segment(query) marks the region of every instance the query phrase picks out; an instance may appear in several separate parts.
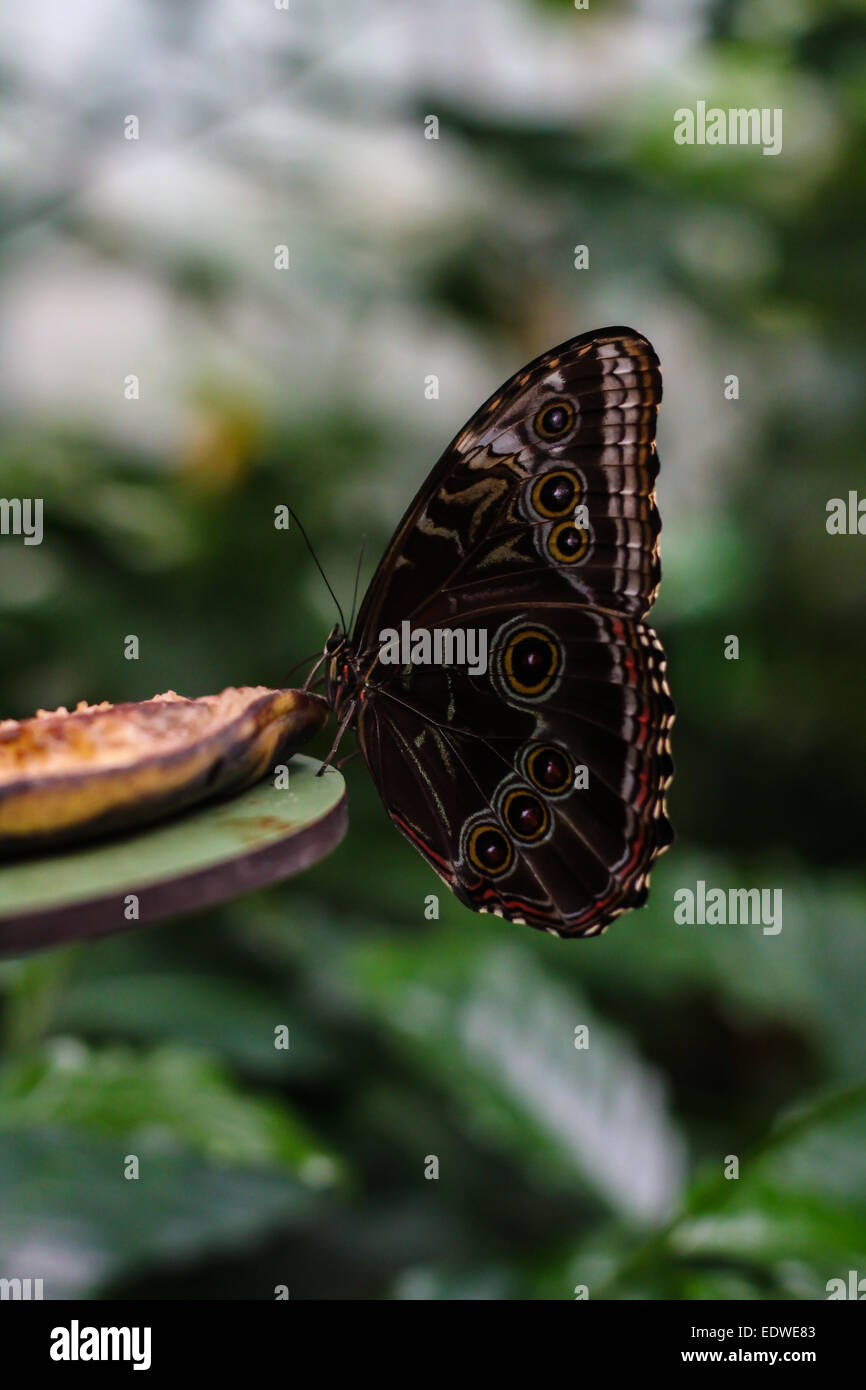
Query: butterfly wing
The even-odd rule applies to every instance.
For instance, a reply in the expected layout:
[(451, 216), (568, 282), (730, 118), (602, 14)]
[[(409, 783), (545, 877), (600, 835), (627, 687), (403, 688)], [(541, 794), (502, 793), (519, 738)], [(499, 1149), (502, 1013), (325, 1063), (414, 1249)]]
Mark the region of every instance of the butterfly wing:
[(378, 667), (369, 682), (358, 725), (361, 748), (392, 819), (464, 903), (567, 936), (598, 934), (619, 913), (645, 901), (651, 862), (673, 839), (663, 800), (673, 772), (669, 741), (674, 709), (666, 683), (664, 654), (654, 633), (640, 621), (592, 607), (556, 601), (517, 607), (509, 603), (468, 611), (450, 629), (489, 632), (488, 671), (472, 675), (463, 664)]
[[(643, 621), (659, 584), (655, 422), (662, 389), (658, 361), (649, 341), (627, 328), (614, 328), (572, 339), (521, 370), (486, 403), (453, 441), (407, 511), (364, 599), (353, 644), (367, 675), (357, 726), (362, 751), (393, 821), (463, 901), (476, 908), (566, 935), (594, 935), (622, 911), (644, 901), (651, 862), (672, 838), (663, 798), (671, 777), (670, 735), (673, 713), (661, 646)], [(417, 628), (484, 637), (487, 669), (445, 659), (386, 665), (379, 660), (382, 633), (407, 623)]]
[(654, 439), (661, 384), (658, 358), (647, 340), (629, 328), (610, 328), (575, 338), (544, 354), (515, 375), (478, 410), (454, 439), (406, 511), (366, 593), (355, 629), (354, 649), (376, 651), (379, 631), (407, 619), (415, 622), (431, 599), (473, 587), (501, 594), (510, 582), (523, 597), (532, 592), (544, 596), (557, 588), (572, 600), (611, 608), (631, 616), (643, 616), (650, 609), (659, 581), (658, 539), (660, 522), (653, 492), (658, 471)]

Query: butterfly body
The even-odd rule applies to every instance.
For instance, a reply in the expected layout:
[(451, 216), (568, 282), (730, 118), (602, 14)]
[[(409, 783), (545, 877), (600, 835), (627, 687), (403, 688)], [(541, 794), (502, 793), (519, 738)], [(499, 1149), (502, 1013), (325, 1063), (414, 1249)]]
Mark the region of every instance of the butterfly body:
[(351, 636), (335, 627), (326, 644), (326, 696), (343, 727), (354, 726), (360, 748), (392, 820), (461, 900), (474, 908), (566, 936), (595, 935), (620, 913), (645, 901), (651, 864), (672, 838), (664, 794), (671, 779), (670, 730), (674, 715), (661, 644), (644, 621), (660, 581), (654, 428), (662, 389), (658, 361), (647, 339), (627, 328), (614, 328), (572, 339), (524, 368), (485, 403), (450, 445), (405, 513), (367, 591)]

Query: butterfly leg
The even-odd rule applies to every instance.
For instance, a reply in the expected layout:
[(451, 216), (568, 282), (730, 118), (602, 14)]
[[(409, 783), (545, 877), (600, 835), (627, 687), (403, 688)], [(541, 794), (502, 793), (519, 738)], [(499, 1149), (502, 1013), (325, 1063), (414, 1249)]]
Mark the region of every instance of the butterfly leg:
[(310, 688), (313, 678), (326, 659), (328, 653), (324, 653), (316, 662), (310, 671), (304, 683), (303, 690), (307, 690)]
[(341, 720), (333, 743), (326, 758), (315, 776), (321, 776), (331, 764), (333, 758), (338, 749), (346, 730), (353, 718), (355, 710), (355, 701), (351, 701), (346, 710)]

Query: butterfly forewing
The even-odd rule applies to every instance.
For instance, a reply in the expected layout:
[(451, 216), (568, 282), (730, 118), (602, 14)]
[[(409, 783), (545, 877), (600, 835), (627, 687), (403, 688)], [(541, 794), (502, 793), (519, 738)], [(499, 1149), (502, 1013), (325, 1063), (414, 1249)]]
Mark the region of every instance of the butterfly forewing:
[(417, 617), (440, 596), (449, 600), (455, 590), (513, 579), (523, 592), (550, 593), (557, 586), (580, 602), (593, 603), (640, 617), (649, 610), (659, 581), (657, 545), (660, 523), (653, 494), (658, 468), (653, 439), (662, 382), (657, 357), (646, 339), (624, 327), (575, 338), (526, 366), (485, 403), (453, 441), (409, 507), (373, 579), (358, 617), (355, 650), (376, 649), (380, 629)]
[[(622, 327), (572, 339), (529, 365), (492, 396), (453, 441), (407, 511), (364, 598), (350, 650), (363, 677), (354, 712), (362, 751), (392, 820), (465, 903), (565, 935), (595, 935), (619, 913), (644, 902), (652, 859), (672, 840), (663, 800), (672, 775), (670, 740), (673, 711), (660, 644), (643, 619), (659, 584), (655, 422), (662, 389), (658, 360), (646, 338)], [(420, 630), (452, 633), (442, 650), (385, 660), (385, 634)], [(474, 635), (476, 660), (466, 659)]]

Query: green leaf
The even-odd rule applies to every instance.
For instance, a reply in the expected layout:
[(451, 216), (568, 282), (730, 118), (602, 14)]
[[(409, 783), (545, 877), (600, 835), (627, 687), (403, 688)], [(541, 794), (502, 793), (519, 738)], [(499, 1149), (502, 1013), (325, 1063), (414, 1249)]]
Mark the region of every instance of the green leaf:
[[(43, 1278), (45, 1299), (96, 1296), (109, 1280), (161, 1267), (175, 1271), (192, 1260), (221, 1252), (240, 1251), (314, 1220), (323, 1200), (287, 1174), (271, 1169), (232, 1169), (202, 1160), (189, 1153), (151, 1149), (143, 1157), (138, 1180), (125, 1180), (117, 1141), (91, 1133), (55, 1127), (0, 1135), (0, 1186), (4, 1194), (0, 1228), (0, 1270), (4, 1277)], [(246, 1287), (245, 1297), (273, 1298), (272, 1280), (269, 1287)]]
[[(251, 1074), (287, 1081), (319, 1075), (332, 1058), (319, 1029), (313, 1033), (310, 1020), (299, 1017), (297, 1004), (277, 989), (175, 966), (169, 970), (134, 972), (118, 971), (108, 983), (101, 978), (76, 975), (56, 1009), (55, 1026), (59, 1032), (94, 1031), (149, 1041), (169, 1037), (179, 1043), (217, 1053)], [(286, 1050), (275, 1049), (273, 1028), (279, 1023), (289, 1029), (290, 1045)]]
[(31, 1130), (57, 1125), (115, 1138), (125, 1152), (144, 1144), (148, 1150), (185, 1148), (204, 1158), (234, 1166), (272, 1166), (285, 1169), (312, 1186), (326, 1186), (335, 1181), (340, 1170), (333, 1156), (324, 1150), (286, 1108), (269, 1100), (242, 1095), (210, 1058), (170, 1045), (140, 1056), (125, 1048), (91, 1049), (74, 1039), (53, 1039), (39, 1057), (7, 1066), (0, 1078), (0, 1132)]
[(866, 1087), (866, 1082), (822, 1097), (788, 1115), (751, 1154), (740, 1158), (738, 1177), (724, 1177), (731, 1155), (720, 1155), (715, 1173), (701, 1175), (691, 1186), (680, 1215), (662, 1232), (625, 1258), (611, 1274), (603, 1296), (617, 1296), (646, 1284), (673, 1283), (677, 1297), (688, 1297), (694, 1274), (717, 1281), (732, 1276), (750, 1283), (753, 1297), (823, 1298), (830, 1278), (846, 1278), (850, 1269), (866, 1270), (866, 1194), (862, 1181), (862, 1156), (866, 1138)]
[[(540, 1179), (570, 1187), (577, 1176), (609, 1206), (631, 1220), (654, 1222), (665, 1217), (676, 1197), (684, 1168), (683, 1144), (668, 1111), (661, 1076), (638, 1056), (624, 1036), (598, 1019), (578, 992), (550, 979), (526, 948), (504, 944), (491, 948), (482, 940), (443, 932), (422, 942), (362, 949), (346, 963), (358, 995), (394, 1037), (394, 1044), (445, 1087), (461, 1108), (466, 1127), (514, 1152)], [(589, 1047), (577, 1050), (575, 1028), (588, 1024)]]

